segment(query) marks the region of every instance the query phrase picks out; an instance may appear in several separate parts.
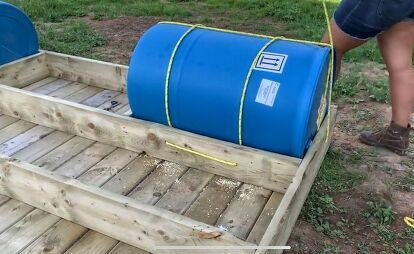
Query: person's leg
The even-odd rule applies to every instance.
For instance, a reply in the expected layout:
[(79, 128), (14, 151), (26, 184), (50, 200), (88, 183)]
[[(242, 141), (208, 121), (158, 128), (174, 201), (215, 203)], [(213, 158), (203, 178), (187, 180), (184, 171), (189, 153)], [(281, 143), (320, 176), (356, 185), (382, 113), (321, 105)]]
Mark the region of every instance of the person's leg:
[[(335, 49), (336, 59), (336, 76), (338, 76), (340, 72), (342, 58), (343, 58), (344, 54), (353, 49), (363, 44), (369, 40), (364, 40), (355, 38), (343, 32), (336, 22), (333, 18), (330, 23), (332, 34), (333, 40), (333, 44)], [(328, 33), (327, 31), (322, 39), (322, 42), (330, 44), (330, 38)]]
[(414, 71), (412, 65), (412, 58), (414, 43), (414, 22), (400, 22), (388, 29), (377, 37), (383, 57), (389, 72), (391, 89), (392, 105), (392, 122), (387, 128), (374, 133), (370, 132), (365, 132), (361, 133), (360, 140), (364, 143), (368, 145), (385, 147), (399, 154), (405, 154), (409, 146), (409, 135), (410, 131), (409, 120), (414, 104)]
[(410, 115), (414, 106), (414, 70), (412, 66), (412, 59), (414, 44), (414, 22), (406, 21), (395, 25), (378, 36), (378, 41), (382, 55), (388, 69), (391, 88), (392, 110), (392, 120), (397, 124), (403, 127), (408, 127)]

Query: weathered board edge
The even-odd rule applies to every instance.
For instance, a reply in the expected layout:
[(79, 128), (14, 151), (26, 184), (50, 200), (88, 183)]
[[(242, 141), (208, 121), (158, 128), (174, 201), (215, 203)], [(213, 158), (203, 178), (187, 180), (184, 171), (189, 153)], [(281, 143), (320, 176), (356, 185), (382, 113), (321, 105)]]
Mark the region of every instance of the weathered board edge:
[[(144, 151), (153, 156), (210, 172), (216, 174), (284, 193), (290, 184), (301, 160), (294, 158), (246, 147), (198, 135), (157, 124), (115, 114), (110, 112), (31, 92), (3, 85), (0, 85), (0, 112), (5, 114), (48, 127), (108, 144), (134, 151)], [(208, 158), (169, 146), (166, 142), (170, 142), (189, 149), (206, 153), (212, 156), (237, 162), (236, 166), (215, 161)]]
[[(259, 246), (267, 246), (271, 245), (276, 246), (282, 246), (286, 244), (293, 229), (295, 223), (300, 213), (302, 207), (306, 199), (314, 181), (325, 156), (329, 148), (335, 122), (337, 110), (336, 106), (332, 106), (331, 111), (330, 128), (328, 140), (326, 138), (328, 127), (328, 122), (326, 118), (314, 141), (313, 144), (306, 154), (305, 157), (300, 165), (291, 185), (289, 187), (285, 194), (264, 235), (263, 236)], [(271, 253), (282, 253), (282, 250), (265, 250), (261, 249), (256, 251), (256, 254)]]
[[(232, 235), (217, 228), (168, 211), (157, 207), (141, 203), (133, 199), (92, 186), (90, 186), (70, 177), (64, 177), (38, 167), (0, 154), (0, 193), (28, 204), (55, 215), (86, 227), (142, 249), (155, 253), (163, 252), (155, 247), (169, 245), (212, 246), (254, 246), (239, 239)], [(240, 253), (252, 253), (251, 249)], [(221, 253), (230, 253), (224, 249)], [(181, 253), (177, 251), (168, 253)]]
[(22, 58), (6, 64), (0, 65), (0, 83), (19, 88), (23, 87), (45, 78), (49, 76), (50, 74), (45, 62), (46, 61), (44, 52), (40, 51), (39, 53)]
[(126, 83), (128, 71), (128, 66), (90, 59), (81, 57), (74, 56), (48, 51), (42, 51), (45, 53), (46, 63), (47, 66), (52, 77), (53, 76), (59, 78), (77, 82), (102, 88), (126, 93)]

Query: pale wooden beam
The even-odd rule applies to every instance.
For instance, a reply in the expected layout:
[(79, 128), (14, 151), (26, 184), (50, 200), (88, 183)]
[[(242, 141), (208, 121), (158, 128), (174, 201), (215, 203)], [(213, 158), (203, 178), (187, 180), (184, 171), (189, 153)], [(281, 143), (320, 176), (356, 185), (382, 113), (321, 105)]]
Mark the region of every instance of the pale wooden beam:
[(123, 92), (126, 92), (126, 83), (128, 68), (128, 66), (121, 65), (73, 56), (53, 52), (45, 51), (47, 66), (52, 76), (63, 79), (74, 81), (85, 84), (100, 87), (105, 89)]
[(0, 65), (0, 84), (3, 84), (11, 86), (20, 88), (25, 86), (36, 82), (45, 78), (49, 76), (49, 71), (45, 63), (45, 55), (42, 51), (40, 53), (23, 58), (17, 60), (7, 64)]
[[(6, 86), (0, 84), (0, 113), (6, 114), (51, 128), (77, 135), (111, 145), (134, 151), (144, 151), (153, 156), (203, 170), (211, 173), (220, 175), (283, 193), (289, 186), (301, 160), (294, 158), (238, 145), (198, 135), (153, 123), (128, 117), (117, 115), (113, 113), (52, 97), (37, 94)], [(191, 150), (202, 152), (211, 156), (234, 162), (237, 165), (230, 165), (185, 151), (177, 149), (166, 144), (166, 141), (173, 143)]]
[[(286, 192), (263, 237), (259, 245), (262, 246), (267, 246), (271, 245), (276, 246), (282, 246), (286, 244), (308, 194), (314, 181), (325, 156), (328, 150), (333, 132), (337, 109), (336, 107), (332, 107), (329, 136), (329, 140), (326, 140), (326, 136), (328, 128), (328, 122), (326, 118), (314, 141), (314, 142), (308, 151), (299, 168), (291, 184)], [(282, 253), (282, 250), (270, 250), (266, 252), (263, 250), (257, 250), (255, 254), (272, 253)]]
[[(221, 231), (217, 228), (159, 208), (141, 203), (131, 198), (110, 192), (97, 187), (86, 185), (75, 179), (58, 175), (33, 165), (0, 154), (0, 194), (8, 196), (53, 214), (142, 249), (155, 253), (166, 253), (155, 249), (157, 246), (174, 245), (207, 246), (225, 246), (242, 246), (251, 245), (235, 237), (229, 233)], [(239, 253), (253, 253), (247, 250)], [(224, 251), (220, 253), (229, 253)]]

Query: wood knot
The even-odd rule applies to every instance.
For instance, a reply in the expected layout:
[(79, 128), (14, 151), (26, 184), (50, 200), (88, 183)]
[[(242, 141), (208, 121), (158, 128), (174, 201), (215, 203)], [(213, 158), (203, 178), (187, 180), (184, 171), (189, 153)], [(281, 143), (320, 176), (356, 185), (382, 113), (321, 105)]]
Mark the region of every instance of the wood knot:
[(150, 133), (147, 135), (147, 139), (152, 141), (156, 141), (158, 139), (156, 135), (154, 133)]
[(95, 129), (95, 125), (92, 123), (88, 123), (88, 125), (87, 126), (92, 129)]
[(13, 114), (17, 116), (19, 115), (17, 111), (13, 111)]
[(46, 246), (43, 248), (43, 252), (51, 252), (54, 248), (54, 246)]
[(57, 111), (56, 116), (62, 118), (63, 116), (59, 111), (58, 113)]
[(198, 238), (205, 239), (212, 239), (220, 237), (222, 234), (222, 232), (214, 231), (216, 232), (198, 232), (195, 234)]
[(47, 118), (51, 117), (48, 115), (50, 114), (45, 113), (43, 113), (43, 116)]

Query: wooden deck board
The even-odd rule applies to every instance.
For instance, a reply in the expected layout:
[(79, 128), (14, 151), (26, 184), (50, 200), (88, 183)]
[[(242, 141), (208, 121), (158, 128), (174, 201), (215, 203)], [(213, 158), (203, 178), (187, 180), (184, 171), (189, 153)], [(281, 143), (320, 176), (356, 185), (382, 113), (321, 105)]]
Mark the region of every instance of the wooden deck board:
[(230, 179), (223, 177), (215, 176), (208, 184), (200, 195), (194, 203), (190, 207), (185, 214), (187, 216), (197, 221), (200, 221), (211, 225), (215, 225), (218, 219), (227, 206), (230, 201), (234, 196), (241, 183), (235, 180)]
[(236, 194), (229, 204), (227, 208), (220, 217), (218, 221), (216, 226), (230, 232), (237, 237), (241, 239), (246, 239), (250, 231), (254, 225), (265, 205), (272, 192), (261, 187), (254, 186), (250, 184), (243, 184), (238, 190)]
[(214, 175), (210, 173), (191, 168), (179, 179), (178, 179), (168, 191), (156, 204), (156, 206), (180, 214), (182, 214), (187, 211), (187, 210), (198, 196), (203, 189), (212, 178)]
[(88, 229), (74, 223), (62, 219), (59, 221), (23, 250), (20, 254), (28, 254), (51, 253), (63, 253), (75, 242), (86, 233)]
[(248, 242), (251, 242), (255, 244), (259, 244), (265, 232), (279, 205), (283, 197), (283, 194), (275, 192), (273, 192), (268, 201), (265, 207), (262, 211), (260, 215), (252, 229), (247, 239)]
[[(189, 217), (213, 225), (217, 223), (224, 228), (234, 228), (234, 234), (241, 238), (246, 238), (249, 234), (251, 228), (259, 227), (257, 221), (255, 226), (249, 216), (248, 224), (243, 217), (243, 210), (239, 214), (235, 211), (243, 205), (249, 203), (245, 200), (235, 202), (243, 193), (245, 185), (237, 181), (195, 169), (185, 167), (174, 163), (165, 162), (146, 155), (136, 157), (136, 153), (126, 150), (105, 145), (58, 131), (46, 131), (45, 127), (28, 124), (28, 131), (23, 127), (19, 128), (20, 134), (14, 138), (21, 141), (26, 140), (27, 144), (14, 148), (9, 144), (14, 142), (4, 136), (0, 151), (8, 152), (17, 158), (31, 161), (38, 165), (63, 175), (76, 178), (91, 185), (100, 186), (108, 190), (130, 196), (143, 202), (155, 205), (177, 213), (184, 213)], [(56, 220), (56, 216), (45, 213), (43, 217), (50, 217), (49, 222), (42, 221), (41, 215), (35, 213), (35, 217), (39, 220), (31, 230), (38, 229), (35, 237), (29, 240), (18, 240), (24, 243), (26, 247), (22, 253), (36, 253), (40, 250), (54, 249), (54, 253), (61, 253), (67, 250), (70, 253), (128, 253), (148, 253), (144, 251), (113, 239), (60, 218)], [(126, 94), (70, 82), (50, 79), (44, 79), (24, 88), (44, 93), (87, 105), (122, 114), (129, 110)], [(258, 222), (263, 216), (262, 207), (268, 208), (271, 197), (266, 204), (270, 191), (258, 188), (253, 191), (257, 196), (258, 208), (250, 213), (252, 217), (259, 217)], [(0, 116), (0, 126), (3, 121), (6, 128), (13, 124), (25, 126), (27, 122), (6, 116)], [(229, 224), (239, 224), (236, 226), (228, 225), (229, 218), (236, 215), (241, 216), (239, 222), (234, 221)], [(94, 252), (89, 252), (91, 246), (102, 246)], [(5, 197), (6, 202), (19, 202)], [(10, 229), (22, 222), (25, 218), (13, 225)], [(57, 237), (61, 241), (53, 242)], [(13, 236), (20, 239), (20, 234)], [(121, 164), (115, 165), (119, 159)], [(23, 250), (21, 245), (18, 249)], [(239, 228), (241, 233), (237, 234)]]

